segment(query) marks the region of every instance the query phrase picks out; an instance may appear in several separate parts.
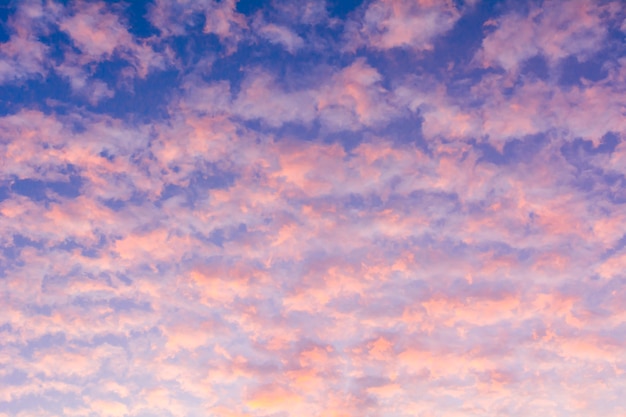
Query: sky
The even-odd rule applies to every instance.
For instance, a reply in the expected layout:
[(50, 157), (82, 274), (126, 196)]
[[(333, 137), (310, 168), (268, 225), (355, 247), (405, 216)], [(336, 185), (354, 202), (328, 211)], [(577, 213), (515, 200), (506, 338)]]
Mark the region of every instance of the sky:
[(626, 4), (621, 0), (186, 0), (114, 1), (0, 0), (0, 417), (553, 417), (626, 417)]

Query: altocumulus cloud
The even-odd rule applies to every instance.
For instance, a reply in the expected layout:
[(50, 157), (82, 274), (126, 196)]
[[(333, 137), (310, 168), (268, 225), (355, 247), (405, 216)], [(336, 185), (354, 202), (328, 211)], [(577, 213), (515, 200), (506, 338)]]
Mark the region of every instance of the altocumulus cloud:
[(482, 1), (378, 0), (336, 1), (162, 0), (130, 2), (14, 0), (0, 10), (0, 416), (148, 417), (278, 417), (623, 416), (626, 384), (626, 76), (626, 8), (621, 0)]

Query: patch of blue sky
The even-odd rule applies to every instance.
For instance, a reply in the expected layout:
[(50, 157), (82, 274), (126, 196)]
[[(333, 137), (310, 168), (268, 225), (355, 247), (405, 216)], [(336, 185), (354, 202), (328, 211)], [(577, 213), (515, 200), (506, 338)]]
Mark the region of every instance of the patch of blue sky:
[(605, 61), (601, 59), (592, 57), (588, 60), (582, 62), (575, 56), (568, 56), (560, 62), (561, 71), (558, 82), (560, 86), (567, 87), (576, 86), (583, 87), (586, 82), (597, 82), (605, 79), (608, 75), (608, 71), (605, 66)]
[(115, 95), (108, 99), (104, 99), (94, 106), (86, 106), (93, 111), (113, 116), (122, 120), (140, 124), (149, 123), (156, 120), (161, 120), (169, 118), (168, 103), (175, 94), (175, 90), (178, 86), (179, 78), (179, 72), (175, 70), (167, 70), (148, 74), (145, 79), (139, 78), (133, 78), (128, 87), (116, 91)]
[(494, 146), (488, 143), (480, 143), (472, 141), (473, 145), (481, 154), (478, 163), (488, 162), (498, 165), (504, 165), (522, 163), (529, 163), (550, 141), (549, 136), (545, 134), (528, 135), (522, 138), (515, 138), (510, 140), (505, 143), (501, 151), (497, 150)]
[(146, 38), (159, 35), (160, 31), (154, 26), (150, 22), (146, 17), (154, 3), (154, 0), (134, 0), (132, 1), (114, 0), (124, 6), (123, 9), (124, 11), (123, 16), (127, 19), (129, 32), (138, 38)]
[(82, 183), (81, 177), (76, 175), (71, 175), (68, 182), (60, 181), (46, 181), (27, 178), (23, 179), (15, 179), (11, 185), (11, 191), (29, 198), (35, 201), (48, 201), (55, 198), (53, 194), (67, 198), (75, 198), (81, 195), (80, 190)]

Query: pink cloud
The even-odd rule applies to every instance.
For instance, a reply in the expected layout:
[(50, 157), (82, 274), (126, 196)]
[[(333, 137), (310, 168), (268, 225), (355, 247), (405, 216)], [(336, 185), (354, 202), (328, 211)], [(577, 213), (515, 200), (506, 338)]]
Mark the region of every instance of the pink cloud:
[(303, 47), (304, 43), (303, 39), (287, 27), (271, 24), (265, 24), (257, 31), (260, 35), (268, 40), (272, 43), (281, 45), (289, 52), (293, 54), (299, 49)]
[(271, 126), (277, 127), (287, 122), (296, 122), (308, 124), (315, 118), (315, 112), (313, 98), (308, 91), (296, 91), (292, 92), (282, 91), (275, 83), (270, 75), (262, 72), (254, 73), (245, 80), (240, 93), (234, 103), (234, 111), (247, 119), (262, 119)]
[[(129, 61), (139, 76), (145, 78), (150, 71), (157, 69), (164, 69), (172, 60), (171, 50), (167, 49), (162, 53), (155, 52), (151, 44), (154, 39), (141, 40), (137, 39), (131, 34), (116, 14), (111, 11), (103, 3), (91, 3), (78, 6), (72, 10), (68, 10), (69, 14), (60, 20), (59, 25), (61, 29), (67, 33), (82, 53), (76, 56), (70, 55), (79, 65), (111, 59), (116, 55)], [(66, 62), (59, 66), (59, 71), (64, 75), (69, 77), (74, 88), (79, 88), (85, 81), (86, 75), (79, 71), (76, 63)]]
[(260, 119), (272, 127), (278, 127), (286, 123), (298, 123), (308, 125), (318, 118), (326, 128), (332, 131), (345, 130), (358, 130), (364, 127), (371, 127), (383, 125), (402, 113), (392, 94), (381, 86), (382, 78), (378, 71), (369, 65), (362, 58), (334, 74), (328, 81), (322, 82), (317, 89), (286, 90), (271, 74), (261, 71), (251, 71), (244, 81), (238, 96), (231, 101), (229, 89), (225, 83), (214, 84), (198, 90), (194, 88), (180, 104), (199, 110), (203, 109), (215, 114), (224, 114), (229, 112), (248, 120)]
[(236, 0), (217, 1), (211, 0), (205, 0), (190, 3), (183, 0), (158, 0), (151, 7), (148, 14), (151, 23), (160, 30), (163, 36), (172, 36), (183, 35), (187, 30), (186, 26), (190, 24), (193, 19), (194, 14), (203, 14), (205, 18), (204, 33), (211, 33), (217, 35), (227, 48), (229, 52), (234, 52), (239, 41), (243, 39), (247, 24), (246, 18), (236, 11)]
[(11, 37), (11, 39), (7, 42), (0, 44), (0, 83), (5, 83), (11, 81), (21, 80), (35, 76), (44, 76), (47, 72), (45, 65), (45, 59), (47, 51), (47, 47), (34, 39), (26, 33), (18, 33), (18, 34)]
[[(573, 166), (561, 150), (579, 134), (598, 143), (607, 130), (623, 131), (620, 68), (612, 68), (607, 81), (562, 91), (543, 81), (528, 81), (510, 90), (509, 75), (486, 77), (470, 91), (485, 102), (480, 109), (436, 86), (401, 80), (389, 89), (381, 72), (361, 58), (306, 87), (293, 88), (262, 69), (248, 71), (236, 96), (226, 80), (207, 84), (189, 76), (184, 93), (168, 104), (169, 119), (136, 125), (81, 110), (65, 116), (27, 110), (0, 117), (0, 149), (7, 197), (0, 201), (1, 293), (6, 303), (0, 325), (2, 377), (25, 372), (30, 380), (1, 394), (6, 399), (71, 392), (76, 404), (60, 407), (66, 415), (212, 414), (227, 417), (279, 415), (342, 417), (373, 414), (406, 416), (496, 414), (507, 408), (522, 414), (550, 413), (563, 404), (564, 413), (581, 414), (615, 391), (605, 387), (621, 383), (625, 369), (619, 330), (625, 317), (620, 281), (624, 267), (622, 208), (601, 195), (602, 181), (591, 191), (579, 185), (578, 171), (623, 173), (624, 148), (588, 157), (584, 169)], [(364, 6), (369, 24), (381, 33), (363, 29), (372, 48), (410, 47), (425, 50), (458, 16), (449, 3), (374, 2)], [(88, 4), (67, 21), (67, 29), (91, 62), (124, 53), (123, 43), (138, 44), (109, 10)], [(242, 27), (233, 2), (191, 4), (192, 12), (216, 14), (205, 30), (235, 42)], [(48, 188), (45, 203), (13, 191), (11, 181), (26, 178), (42, 182), (67, 181), (69, 166), (81, 180), (77, 197), (61, 196)], [(423, 116), (424, 147), (395, 142), (384, 128), (387, 123), (410, 112)], [(163, 23), (165, 37), (184, 30), (186, 11), (159, 1), (150, 12), (154, 23)], [(374, 130), (351, 149), (322, 139), (327, 132)], [(320, 121), (320, 136), (307, 141), (277, 129), (288, 123), (310, 125)], [(544, 132), (538, 148), (516, 154), (513, 140)], [(232, 177), (224, 186), (197, 186), (197, 175), (224, 173)], [(581, 375), (600, 384), (581, 391)], [(248, 127), (250, 119), (272, 128), (259, 132)], [(74, 80), (90, 84), (89, 75), (77, 73)], [(95, 44), (109, 32), (110, 43)]]
[[(394, 91), (398, 103), (422, 114), (424, 118), (422, 129), (427, 140), (442, 138), (461, 140), (472, 138), (485, 140), (501, 150), (505, 143), (511, 139), (549, 132), (554, 136), (557, 132), (570, 138), (575, 135), (592, 140), (596, 145), (608, 131), (619, 132), (625, 130), (622, 116), (623, 96), (619, 87), (621, 80), (620, 70), (613, 70), (601, 81), (565, 90), (543, 80), (527, 80), (513, 88), (513, 80), (507, 75), (494, 75), (486, 76), (470, 89), (472, 97), (481, 97), (486, 103), (479, 108), (467, 107), (466, 97), (451, 97), (442, 89), (424, 88), (422, 82), (407, 83)], [(511, 87), (511, 93), (502, 93)]]
[(348, 44), (352, 48), (363, 46), (383, 50), (397, 47), (414, 49), (419, 51), (432, 49), (432, 41), (452, 28), (461, 15), (452, 2), (446, 1), (437, 2), (428, 0), (412, 1), (398, 0), (377, 0), (368, 5), (362, 23), (354, 33), (348, 32)]
[(116, 401), (110, 401), (98, 399), (95, 399), (91, 401), (87, 401), (91, 408), (93, 412), (97, 412), (101, 415), (108, 417), (122, 417), (128, 415), (128, 407), (124, 404), (120, 402)]
[(64, 19), (60, 25), (61, 29), (69, 34), (81, 51), (96, 60), (109, 58), (115, 52), (116, 48), (123, 48), (132, 43), (132, 37), (121, 23), (117, 15), (109, 12), (105, 9), (103, 4), (94, 3), (85, 5), (80, 10)]
[(26, 79), (45, 76), (48, 71), (47, 58), (48, 46), (38, 40), (41, 33), (46, 33), (51, 20), (53, 20), (57, 12), (57, 7), (53, 4), (43, 4), (37, 1), (21, 2), (17, 8), (16, 13), (9, 18), (7, 24), (10, 36), (9, 40), (0, 44), (0, 83), (20, 82)]
[(298, 404), (301, 400), (301, 397), (286, 388), (276, 385), (270, 385), (268, 386), (264, 386), (250, 392), (246, 404), (250, 409), (257, 413), (262, 412), (260, 413), (283, 411), (293, 411), (299, 409)]
[(333, 76), (332, 80), (315, 93), (320, 120), (332, 130), (357, 130), (363, 126), (375, 126), (387, 122), (395, 116), (398, 112), (389, 93), (381, 85), (382, 77), (375, 68), (368, 65), (364, 59), (357, 59), (353, 64), (344, 68), (338, 73)]
[(598, 3), (586, 0), (577, 0), (564, 3), (552, 1), (544, 3), (543, 7), (533, 6), (526, 17), (515, 12), (504, 15), (496, 24), (496, 29), (484, 38), (482, 48), (474, 58), (485, 66), (499, 66), (508, 71), (516, 70), (523, 61), (538, 54), (544, 55), (551, 64), (569, 55), (574, 55), (584, 60), (602, 47), (607, 33), (603, 20), (617, 3), (608, 3), (599, 7)]

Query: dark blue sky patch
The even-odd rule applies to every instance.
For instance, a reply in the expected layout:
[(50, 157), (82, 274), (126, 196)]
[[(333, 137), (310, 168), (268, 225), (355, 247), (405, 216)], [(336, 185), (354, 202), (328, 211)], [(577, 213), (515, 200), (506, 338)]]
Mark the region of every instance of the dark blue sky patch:
[(621, 141), (618, 135), (613, 132), (607, 132), (601, 139), (600, 144), (596, 147), (591, 140), (586, 140), (581, 138), (577, 138), (572, 141), (565, 144), (561, 147), (561, 151), (568, 161), (572, 162), (581, 159), (588, 163), (586, 156), (606, 153), (611, 154)]
[(327, 0), (327, 9), (330, 15), (341, 19), (345, 19), (349, 14), (355, 10), (364, 3), (364, 0)]
[(543, 55), (536, 55), (528, 59), (522, 63), (521, 68), (521, 74), (528, 77), (533, 78), (537, 78), (543, 80), (547, 80), (549, 76), (549, 69), (547, 61)]
[(85, 257), (86, 258), (97, 259), (101, 257), (101, 252), (94, 248), (82, 248), (81, 251), (81, 256)]
[(428, 151), (428, 144), (424, 138), (422, 130), (423, 118), (419, 113), (409, 113), (405, 117), (393, 120), (385, 126), (375, 131), (375, 134), (389, 138), (397, 145), (411, 144), (423, 150)]
[(20, 259), (21, 248), (14, 245), (8, 245), (6, 246), (0, 247), (0, 249), (2, 256), (0, 256), (0, 277), (4, 278), (8, 265), (15, 267), (21, 267), (25, 265), (24, 261)]
[(208, 241), (221, 248), (223, 248), (223, 245), (226, 240), (225, 233), (224, 235), (224, 231), (222, 228), (218, 228), (211, 231), (207, 239)]
[(72, 45), (72, 41), (67, 33), (60, 31), (53, 31), (39, 37), (39, 41), (45, 44), (48, 48), (48, 60), (47, 64), (52, 64), (59, 65), (64, 61), (65, 53), (69, 50), (74, 49), (74, 52), (79, 52)]
[[(23, 108), (31, 108), (38, 109), (48, 114), (53, 112), (61, 115), (67, 113), (66, 108), (73, 108), (75, 104), (69, 104), (68, 99), (71, 101), (76, 100), (70, 87), (66, 79), (59, 77), (53, 73), (49, 73), (45, 79), (37, 76), (33, 79), (19, 83), (13, 84), (0, 85), (0, 115), (12, 114)], [(48, 99), (52, 99), (55, 102), (64, 104), (57, 106), (53, 105)]]
[(11, 190), (17, 194), (25, 196), (35, 201), (42, 201), (47, 199), (49, 190), (63, 197), (70, 198), (77, 198), (80, 194), (80, 188), (83, 182), (81, 177), (71, 174), (68, 182), (48, 182), (40, 180), (28, 179), (16, 179), (11, 186)]
[(501, 153), (489, 143), (477, 143), (474, 139), (470, 143), (480, 152), (481, 156), (478, 160), (478, 163), (487, 162), (499, 165), (503, 165), (526, 162), (530, 160), (541, 150), (548, 140), (544, 134), (528, 135), (522, 139), (514, 139), (506, 142)]
[(107, 149), (103, 149), (98, 155), (103, 158), (109, 160), (107, 161), (113, 162), (115, 159), (115, 155), (111, 154), (109, 150)]
[(159, 201), (165, 201), (171, 198), (185, 193), (185, 188), (182, 187), (178, 185), (172, 184), (166, 184), (163, 188), (159, 197)]
[(395, 48), (382, 52), (368, 52), (369, 62), (375, 63), (377, 67), (386, 78), (396, 78), (400, 76), (412, 74), (417, 75), (428, 74), (441, 81), (447, 81), (451, 79), (472, 79), (474, 83), (478, 82), (482, 76), (490, 71), (485, 69), (478, 70), (473, 66), (468, 64), (474, 57), (477, 50), (481, 47), (484, 33), (483, 24), (489, 19), (496, 17), (503, 9), (501, 0), (485, 2), (480, 2), (460, 18), (450, 31), (433, 40), (433, 49), (417, 53), (405, 48)]
[(135, 300), (128, 298), (122, 298), (117, 297), (111, 298), (108, 302), (109, 306), (117, 312), (126, 311), (134, 311), (149, 312), (153, 311), (152, 306), (147, 302), (139, 302)]
[[(110, 87), (118, 84), (120, 74), (124, 69), (129, 67), (129, 63), (125, 60), (118, 58), (112, 59), (100, 62), (95, 65), (95, 68), (91, 74), (93, 78), (99, 79), (107, 83)], [(124, 86), (122, 82), (122, 87)]]
[(236, 6), (236, 11), (245, 15), (250, 16), (258, 11), (263, 9), (268, 6), (272, 2), (269, 0), (238, 0)]
[(607, 132), (602, 138), (600, 144), (594, 148), (593, 141), (577, 138), (561, 146), (560, 150), (561, 154), (569, 164), (577, 168), (576, 179), (577, 186), (585, 190), (589, 191), (598, 180), (601, 183), (605, 182), (606, 178), (602, 179), (604, 174), (601, 168), (593, 166), (589, 157), (595, 155), (605, 153), (609, 154), (613, 152), (621, 140), (619, 136), (612, 132)]
[(21, 248), (26, 246), (30, 246), (34, 248), (41, 249), (42, 249), (44, 245), (40, 242), (35, 241), (26, 236), (19, 234), (14, 234), (13, 237), (13, 245)]
[(430, 59), (433, 64), (437, 64), (437, 68), (441, 68), (446, 66), (450, 63), (454, 63), (457, 71), (460, 70), (459, 64), (467, 64), (473, 57), (482, 44), (484, 29), (483, 25), (488, 19), (492, 19), (497, 16), (497, 12), (498, 6), (504, 1), (498, 0), (478, 2), (468, 13), (462, 15), (451, 30), (434, 41), (434, 48)]
[(252, 47), (241, 44), (236, 52), (232, 55), (217, 60), (208, 68), (201, 73), (201, 77), (205, 82), (210, 83), (214, 81), (218, 81), (225, 80), (229, 82), (231, 90), (234, 96), (239, 93), (241, 83), (246, 74), (245, 74), (243, 62), (244, 62), (251, 57), (247, 53), (252, 54)]
[(25, 196), (35, 201), (41, 201), (46, 199), (46, 192), (47, 186), (45, 182), (40, 180), (26, 179), (16, 179), (11, 186), (12, 191), (20, 195)]
[(128, 30), (132, 34), (139, 38), (144, 38), (159, 34), (161, 32), (156, 28), (154, 27), (146, 17), (150, 6), (155, 3), (151, 0), (127, 0), (122, 2), (126, 4), (124, 14), (129, 24)]
[(167, 118), (169, 114), (167, 108), (169, 101), (178, 85), (179, 81), (178, 76), (178, 71), (170, 70), (161, 72), (154, 72), (148, 75), (145, 79), (135, 78), (130, 89), (118, 90), (116, 94), (113, 98), (101, 101), (97, 106), (91, 108), (100, 113), (104, 113), (123, 120), (138, 123), (147, 123), (154, 120)]
[(598, 153), (607, 153), (611, 154), (617, 146), (621, 141), (620, 137), (617, 133), (613, 132), (608, 132), (601, 138), (601, 142), (599, 146), (594, 149)]
[(102, 200), (102, 204), (104, 205), (110, 209), (117, 212), (118, 211), (122, 210), (126, 205), (126, 204), (123, 200), (115, 199), (105, 199), (107, 200)]
[(318, 121), (315, 121), (309, 125), (305, 125), (298, 123), (289, 122), (285, 123), (276, 129), (272, 129), (264, 127), (262, 129), (259, 123), (255, 123), (257, 129), (252, 129), (262, 132), (273, 132), (278, 140), (281, 140), (285, 138), (306, 141), (312, 141), (320, 137), (320, 125)]
[(355, 194), (351, 193), (348, 198), (344, 205), (346, 208), (351, 209), (362, 210), (366, 208), (365, 199), (362, 195), (358, 194)]
[(128, 277), (125, 273), (119, 272), (115, 274), (115, 277), (122, 282), (127, 285), (132, 285), (133, 281), (132, 279)]
[(360, 131), (354, 131), (344, 130), (346, 131), (334, 132), (330, 132), (322, 136), (325, 143), (337, 143), (341, 144), (344, 149), (347, 153), (351, 152), (361, 144), (368, 136), (364, 132)]
[(17, 5), (17, 1), (3, 1), (0, 5), (0, 43), (4, 43), (10, 39), (11, 33), (8, 26), (8, 22), (11, 16), (15, 14)]
[(561, 74), (559, 78), (559, 85), (567, 87), (576, 85), (581, 86), (583, 85), (583, 80), (595, 82), (602, 80), (608, 76), (608, 71), (603, 68), (604, 61), (592, 58), (587, 61), (580, 62), (576, 56), (569, 56), (561, 61), (560, 66), (561, 70)]
[(63, 197), (70, 198), (75, 198), (80, 196), (80, 189), (83, 183), (83, 179), (79, 176), (75, 175), (71, 175), (68, 182), (52, 182), (48, 183), (48, 187), (54, 192), (59, 195)]
[(199, 33), (193, 33), (188, 36), (176, 36), (166, 42), (173, 50), (178, 58), (181, 62), (184, 68), (193, 68), (195, 71), (194, 65), (200, 62), (200, 60), (220, 55), (224, 52), (224, 48), (219, 39), (215, 34), (206, 34), (201, 32)]
[(5, 259), (10, 261), (12, 264), (16, 264), (16, 260), (20, 258), (21, 251), (24, 247), (29, 246), (38, 249), (42, 249), (44, 245), (40, 242), (34, 241), (27, 237), (20, 234), (13, 235), (11, 244), (9, 244), (0, 248), (2, 254)]

